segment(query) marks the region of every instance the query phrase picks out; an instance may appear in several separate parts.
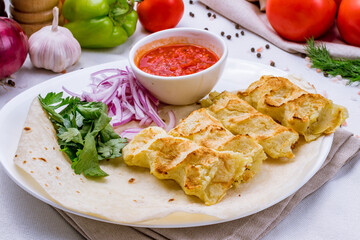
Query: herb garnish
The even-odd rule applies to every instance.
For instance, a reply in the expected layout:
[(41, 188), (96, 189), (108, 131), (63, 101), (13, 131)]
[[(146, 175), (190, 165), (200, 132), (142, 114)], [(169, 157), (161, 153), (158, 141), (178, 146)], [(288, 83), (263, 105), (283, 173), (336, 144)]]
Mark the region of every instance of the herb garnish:
[(312, 38), (307, 40), (307, 45), (305, 49), (312, 63), (312, 67), (320, 69), (329, 74), (333, 76), (339, 75), (347, 79), (351, 82), (355, 82), (360, 81), (360, 59), (332, 58), (329, 53), (324, 44), (320, 44), (319, 46), (315, 46), (314, 39)]
[(57, 93), (50, 92), (43, 98), (39, 95), (38, 97), (43, 109), (47, 111), (50, 118), (56, 130), (58, 138), (58, 142), (62, 151), (68, 155), (72, 162), (71, 166), (77, 175), (82, 173), (86, 176), (97, 177), (103, 177), (108, 175), (99, 167), (99, 161), (106, 159), (110, 159), (120, 157), (122, 148), (127, 144), (127, 140), (122, 138), (117, 134), (113, 130), (109, 123), (111, 119), (107, 114), (107, 105), (101, 102), (84, 102), (76, 97), (72, 97), (62, 98), (63, 92)]

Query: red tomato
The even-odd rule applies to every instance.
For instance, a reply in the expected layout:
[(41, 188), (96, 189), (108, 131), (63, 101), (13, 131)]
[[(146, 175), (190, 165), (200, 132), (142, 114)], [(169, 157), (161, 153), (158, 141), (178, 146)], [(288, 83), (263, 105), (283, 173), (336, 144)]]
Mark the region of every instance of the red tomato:
[(184, 8), (184, 4), (182, 0), (142, 0), (137, 6), (137, 12), (141, 23), (145, 29), (151, 32), (154, 32), (166, 29), (175, 27), (179, 22), (183, 16)]
[(360, 47), (360, 0), (342, 0), (342, 1), (339, 7), (337, 21), (337, 25), (340, 33), (342, 37), (347, 43)]
[(284, 38), (293, 41), (302, 42), (311, 37), (317, 38), (323, 34), (333, 25), (337, 9), (337, 6), (334, 0), (267, 0), (266, 12), (269, 22), (278, 34)]
[(342, 0), (335, 0), (335, 1), (337, 5), (338, 6), (339, 6)]

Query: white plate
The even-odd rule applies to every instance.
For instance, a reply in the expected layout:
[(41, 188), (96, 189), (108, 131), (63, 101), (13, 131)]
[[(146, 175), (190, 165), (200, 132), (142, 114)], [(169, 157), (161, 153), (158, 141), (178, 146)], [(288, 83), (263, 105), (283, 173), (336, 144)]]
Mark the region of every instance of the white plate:
[[(72, 211), (61, 206), (48, 197), (48, 196), (34, 181), (15, 166), (13, 159), (29, 107), (33, 98), (40, 94), (44, 95), (51, 91), (57, 92), (62, 91), (62, 85), (73, 91), (80, 92), (89, 84), (90, 74), (98, 70), (109, 68), (123, 68), (129, 63), (125, 60), (104, 64), (80, 70), (57, 77), (28, 89), (13, 99), (0, 110), (0, 160), (3, 166), (10, 178), (26, 191), (35, 197), (48, 204), (68, 212), (93, 219), (108, 222), (112, 222), (100, 218)], [(225, 219), (219, 219), (212, 217), (206, 218), (205, 216), (189, 218), (189, 215), (174, 214), (172, 218), (168, 218), (140, 223), (139, 224), (115, 223), (125, 225), (141, 227), (158, 227), (163, 228), (200, 226), (224, 222), (240, 218), (258, 212), (279, 202), (294, 193), (308, 181), (319, 169), (325, 160), (332, 145), (333, 135), (329, 135), (318, 140), (316, 144), (317, 154), (311, 161), (306, 163), (295, 175), (291, 173), (284, 175), (285, 179), (289, 178), (289, 184), (286, 184), (274, 192), (262, 194), (263, 200), (245, 209), (239, 208), (233, 216)], [(259, 79), (261, 75), (269, 74), (273, 75), (284, 76), (288, 74), (278, 69), (263, 65), (245, 61), (233, 59), (229, 59), (226, 66), (224, 73), (217, 85), (215, 86), (215, 90), (220, 91), (224, 90), (233, 91), (239, 89), (245, 89), (250, 83)], [(257, 181), (262, 182), (260, 177), (252, 181)], [(184, 221), (183, 215), (187, 217)]]

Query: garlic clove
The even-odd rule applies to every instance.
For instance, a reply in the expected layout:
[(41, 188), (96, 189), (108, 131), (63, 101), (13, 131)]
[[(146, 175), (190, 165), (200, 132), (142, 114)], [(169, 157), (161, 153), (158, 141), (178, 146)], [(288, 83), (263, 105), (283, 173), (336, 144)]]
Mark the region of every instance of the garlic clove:
[(56, 6), (53, 10), (53, 25), (44, 27), (32, 35), (29, 40), (29, 52), (31, 61), (34, 66), (38, 68), (44, 68), (50, 70), (54, 72), (62, 72), (67, 68), (77, 63), (80, 58), (81, 54), (81, 49), (80, 45), (77, 40), (73, 37), (72, 33), (66, 28), (58, 26), (58, 17), (59, 11)]

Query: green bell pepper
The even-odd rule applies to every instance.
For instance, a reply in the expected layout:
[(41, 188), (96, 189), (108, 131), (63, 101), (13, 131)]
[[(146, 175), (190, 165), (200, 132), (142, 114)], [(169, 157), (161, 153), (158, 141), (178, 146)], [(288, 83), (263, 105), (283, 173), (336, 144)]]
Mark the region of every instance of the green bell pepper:
[(114, 47), (123, 43), (135, 32), (138, 18), (137, 12), (133, 8), (134, 4), (133, 0), (129, 1), (125, 0), (66, 0), (63, 6), (63, 16), (70, 22), (64, 26), (68, 28), (79, 42), (82, 47), (87, 48), (97, 48)]

